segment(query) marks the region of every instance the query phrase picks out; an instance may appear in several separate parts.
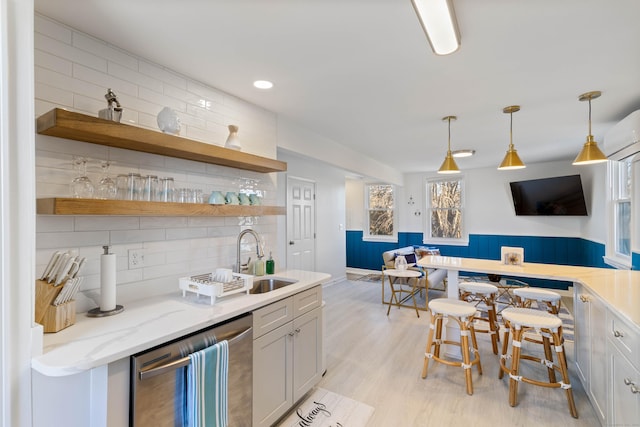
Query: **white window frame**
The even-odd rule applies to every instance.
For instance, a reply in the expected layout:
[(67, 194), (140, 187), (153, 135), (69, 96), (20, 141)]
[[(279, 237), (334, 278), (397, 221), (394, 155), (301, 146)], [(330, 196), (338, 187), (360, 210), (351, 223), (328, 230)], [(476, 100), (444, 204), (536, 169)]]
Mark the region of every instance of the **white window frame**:
[[(425, 214), (423, 225), (424, 229), (423, 234), (423, 244), (442, 244), (458, 246), (468, 245), (468, 233), (466, 227), (466, 189), (464, 175), (454, 175), (456, 176), (438, 177), (427, 179), (425, 183)], [(431, 205), (430, 190), (430, 185), (447, 181), (460, 181), (460, 190), (462, 194), (460, 198), (461, 204), (460, 209), (462, 217), (461, 224), (461, 238), (447, 238), (433, 237), (431, 234), (431, 213), (433, 209)]]
[[(604, 263), (619, 269), (630, 269), (632, 265), (632, 243), (631, 238), (633, 234), (632, 226), (633, 210), (632, 195), (634, 190), (633, 185), (633, 165), (629, 159), (625, 161), (609, 161), (607, 165), (607, 209), (606, 213), (607, 223), (607, 239), (605, 247)], [(619, 239), (618, 233), (619, 229), (618, 219), (616, 214), (617, 208), (621, 203), (629, 203), (631, 211), (628, 227), (630, 240), (629, 245), (629, 255), (623, 254), (617, 251), (616, 244)], [(621, 188), (625, 183), (625, 179), (630, 179), (630, 187), (627, 195), (621, 194)], [(629, 174), (624, 173), (627, 167), (629, 171)]]
[[(366, 241), (390, 242), (397, 243), (398, 241), (398, 219), (397, 202), (398, 192), (396, 186), (392, 184), (380, 183), (370, 183), (364, 185), (364, 221), (363, 240)], [(393, 222), (393, 232), (391, 236), (375, 235), (370, 234), (369, 213), (370, 210), (369, 205), (369, 196), (370, 188), (374, 186), (390, 186), (393, 194), (393, 204), (392, 208)]]

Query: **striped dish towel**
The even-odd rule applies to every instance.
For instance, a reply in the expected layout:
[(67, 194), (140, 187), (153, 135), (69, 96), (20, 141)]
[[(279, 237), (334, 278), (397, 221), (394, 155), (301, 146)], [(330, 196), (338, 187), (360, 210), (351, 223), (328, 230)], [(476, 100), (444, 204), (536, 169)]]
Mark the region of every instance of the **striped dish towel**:
[(226, 427), (228, 422), (228, 341), (222, 341), (209, 347), (189, 355), (190, 363), (187, 368), (187, 384), (185, 418), (185, 425), (189, 427)]

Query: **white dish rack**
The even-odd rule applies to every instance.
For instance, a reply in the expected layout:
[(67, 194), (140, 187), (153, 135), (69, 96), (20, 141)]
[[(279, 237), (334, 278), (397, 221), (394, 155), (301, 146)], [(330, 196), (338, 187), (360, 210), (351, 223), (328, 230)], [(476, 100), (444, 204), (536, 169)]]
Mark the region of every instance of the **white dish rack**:
[(233, 273), (231, 281), (227, 282), (214, 281), (215, 273), (207, 273), (199, 275), (179, 278), (179, 287), (182, 291), (182, 296), (185, 297), (187, 292), (192, 292), (197, 294), (198, 296), (203, 295), (210, 297), (210, 304), (213, 305), (217, 297), (223, 297), (244, 292), (248, 295), (253, 283), (253, 276), (245, 274)]

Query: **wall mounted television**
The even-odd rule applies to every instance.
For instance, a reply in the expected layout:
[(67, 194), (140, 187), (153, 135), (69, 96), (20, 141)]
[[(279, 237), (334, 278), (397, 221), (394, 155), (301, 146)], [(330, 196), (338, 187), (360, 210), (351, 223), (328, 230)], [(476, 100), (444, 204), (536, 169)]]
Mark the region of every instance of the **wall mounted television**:
[(580, 175), (570, 175), (515, 182), (510, 182), (510, 186), (516, 215), (521, 216), (531, 215), (548, 216), (588, 216)]

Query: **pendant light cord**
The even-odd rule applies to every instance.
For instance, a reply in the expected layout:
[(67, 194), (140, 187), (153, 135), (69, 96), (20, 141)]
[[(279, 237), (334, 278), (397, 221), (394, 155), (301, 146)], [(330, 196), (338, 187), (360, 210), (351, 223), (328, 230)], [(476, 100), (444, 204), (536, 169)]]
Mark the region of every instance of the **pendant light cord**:
[(510, 112), (510, 140), (509, 149), (512, 150), (513, 150), (512, 134), (513, 115), (513, 112)]
[(450, 147), (450, 136), (451, 134), (450, 129), (451, 117), (448, 117), (448, 152), (451, 152)]
[(591, 97), (589, 97), (589, 103), (588, 101), (589, 106), (588, 113), (588, 135), (589, 135), (593, 134), (591, 132)]

